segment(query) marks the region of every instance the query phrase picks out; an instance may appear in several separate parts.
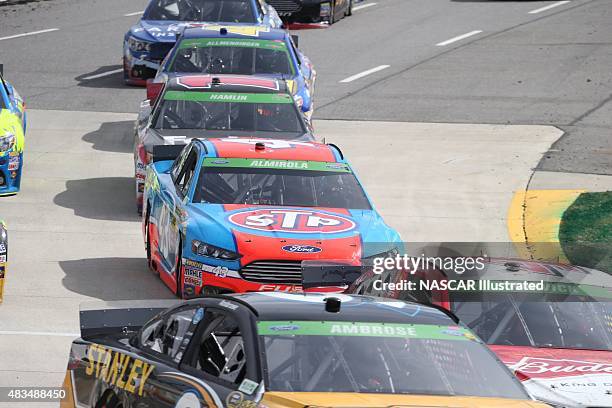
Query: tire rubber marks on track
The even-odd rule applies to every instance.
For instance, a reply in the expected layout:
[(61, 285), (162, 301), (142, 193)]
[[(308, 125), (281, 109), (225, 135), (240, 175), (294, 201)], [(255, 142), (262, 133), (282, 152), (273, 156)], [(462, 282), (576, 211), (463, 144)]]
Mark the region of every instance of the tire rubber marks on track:
[(57, 31), (60, 29), (58, 28), (49, 28), (51, 29), (47, 29), (35, 31), (19, 34), (9, 36), (1, 37), (0, 36), (0, 41), (30, 36), (40, 34), (52, 32)]
[(390, 65), (382, 65), (375, 67), (359, 73), (346, 78), (338, 82), (343, 83), (348, 83), (364, 77), (377, 72), (381, 71), (390, 67)]
[(570, 3), (570, 0), (566, 0), (562, 1), (559, 1), (555, 3), (536, 9), (528, 12), (528, 14), (535, 14), (549, 10), (556, 7), (564, 5)]

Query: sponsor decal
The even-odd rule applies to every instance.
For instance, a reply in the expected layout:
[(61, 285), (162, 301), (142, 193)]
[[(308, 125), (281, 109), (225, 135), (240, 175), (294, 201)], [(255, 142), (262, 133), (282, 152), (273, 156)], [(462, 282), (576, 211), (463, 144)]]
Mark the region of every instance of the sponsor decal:
[(278, 331), (289, 331), (298, 330), (299, 328), (299, 326), (295, 325), (283, 325), (279, 326), (273, 326), (269, 327), (269, 330)]
[(180, 49), (190, 49), (196, 47), (230, 47), (253, 48), (269, 49), (271, 50), (288, 52), (287, 47), (283, 41), (271, 40), (242, 39), (232, 38), (222, 39), (208, 38), (196, 38), (192, 39), (187, 39), (180, 42)]
[(20, 160), (19, 157), (10, 157), (9, 160), (8, 170), (10, 171), (14, 171), (18, 169), (20, 164)]
[(0, 255), (0, 263), (6, 263), (6, 255)]
[(257, 291), (264, 292), (275, 292), (296, 293), (303, 293), (303, 288), (299, 285), (282, 285), (268, 284), (264, 284), (259, 287)]
[(198, 308), (192, 320), (192, 324), (196, 325), (197, 324), (203, 319), (204, 315), (204, 309), (202, 308)]
[(271, 159), (264, 160), (258, 159), (248, 159), (234, 158), (221, 161), (217, 159), (205, 158), (203, 162), (204, 167), (251, 168), (279, 169), (296, 170), (324, 171), (329, 172), (339, 172), (350, 173), (351, 171), (348, 165), (340, 163), (331, 167), (329, 162), (310, 161)]
[(270, 31), (270, 27), (266, 26), (252, 25), (237, 26), (231, 25), (226, 26), (224, 25), (212, 25), (200, 24), (198, 25), (190, 24), (190, 27), (201, 27), (203, 30), (219, 32), (221, 28), (225, 28), (228, 33), (256, 37), (260, 35), (260, 33), (266, 33)]
[(216, 92), (201, 92), (181, 91), (171, 90), (164, 93), (164, 100), (181, 101), (214, 102), (248, 103), (275, 104), (289, 104), (293, 103), (292, 97), (288, 94), (258, 93), (238, 93)]
[(245, 378), (240, 385), (238, 389), (238, 391), (243, 392), (248, 395), (251, 395), (257, 388), (259, 384), (256, 382), (249, 379)]
[(6, 245), (4, 243), (0, 243), (0, 254), (5, 253), (6, 253)]
[(267, 209), (249, 210), (241, 211), (231, 214), (227, 219), (233, 224), (243, 228), (271, 232), (271, 231), (291, 233), (310, 234), (330, 234), (348, 232), (356, 228), (355, 222), (348, 218), (339, 215), (311, 210)]
[(612, 364), (608, 363), (601, 363), (585, 361), (562, 359), (552, 359), (532, 357), (523, 357), (517, 362), (511, 363), (505, 362), (511, 370), (521, 373), (530, 378), (550, 378), (591, 374), (612, 374)]
[(280, 326), (290, 326), (294, 325), (299, 327), (291, 331), (291, 335), (339, 336), (348, 336), (359, 337), (363, 336), (391, 338), (410, 338), (444, 340), (457, 341), (469, 341), (473, 336), (469, 330), (457, 327), (449, 327), (454, 331), (461, 331), (461, 336), (455, 334), (449, 335), (440, 330), (440, 326), (435, 325), (417, 324), (383, 323), (349, 322), (335, 321), (261, 321), (257, 323), (259, 335), (286, 335), (283, 331), (273, 329)]
[(155, 366), (151, 364), (109, 348), (97, 344), (93, 344), (87, 347), (87, 359), (85, 360), (88, 364), (85, 369), (86, 374), (101, 380), (106, 383), (133, 394), (142, 396), (145, 385)]
[(227, 396), (226, 401), (226, 408), (256, 408), (259, 404), (254, 401), (246, 399), (243, 393), (239, 391), (233, 391)]
[(314, 246), (306, 245), (286, 245), (282, 247), (282, 250), (287, 252), (294, 253), (318, 253), (322, 251), (322, 249), (318, 247)]

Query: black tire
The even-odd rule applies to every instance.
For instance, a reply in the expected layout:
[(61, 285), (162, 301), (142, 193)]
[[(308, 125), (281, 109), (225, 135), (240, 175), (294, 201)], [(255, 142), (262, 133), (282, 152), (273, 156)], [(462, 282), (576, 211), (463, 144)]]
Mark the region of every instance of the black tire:
[(183, 299), (182, 282), (182, 275), (181, 271), (182, 267), (182, 239), (179, 239), (177, 258), (175, 268), (176, 272), (176, 283), (177, 283), (176, 287), (175, 294), (179, 299)]
[(352, 16), (353, 0), (349, 0), (349, 3), (348, 8), (345, 14), (345, 16)]

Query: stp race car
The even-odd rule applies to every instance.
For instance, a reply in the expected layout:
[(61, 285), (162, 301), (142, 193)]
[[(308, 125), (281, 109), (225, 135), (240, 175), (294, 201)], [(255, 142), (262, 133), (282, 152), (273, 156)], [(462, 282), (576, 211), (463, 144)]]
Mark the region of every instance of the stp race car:
[(275, 79), (252, 76), (243, 76), (177, 75), (171, 74), (162, 84), (148, 84), (149, 100), (142, 102), (135, 130), (134, 155), (137, 207), (141, 211), (146, 167), (151, 161), (154, 145), (184, 145), (194, 138), (216, 138), (228, 136), (261, 137), (308, 141), (313, 139), (310, 126), (298, 110), (291, 95), (284, 82)]
[(186, 26), (205, 22), (212, 23), (216, 22), (255, 25), (261, 25), (274, 28), (279, 27), (283, 24), (273, 7), (269, 6), (264, 0), (151, 0), (139, 22), (124, 35), (123, 52), (124, 80), (127, 84), (138, 85), (144, 85), (146, 80), (155, 76), (161, 62), (174, 45), (179, 34)]
[[(612, 277), (603, 272), (583, 267), (512, 259), (493, 259), (488, 260), (485, 270), (479, 276), (491, 282), (532, 283), (544, 282), (544, 290), (531, 292), (500, 292), (486, 289), (475, 295), (454, 291), (429, 293), (430, 300), (449, 308), (488, 345), (517, 376), (535, 398), (557, 407), (612, 407)], [(386, 279), (389, 283), (410, 279), (405, 270), (388, 277), (382, 276), (375, 277), (367, 273), (368, 279), (358, 278), (348, 292), (372, 294), (376, 286), (371, 279)], [(408, 299), (413, 295), (407, 291), (392, 290), (378, 294), (383, 296)], [(428, 273), (436, 279), (448, 279), (444, 273)]]
[(20, 190), (23, 161), (23, 154), (26, 125), (26, 120), (25, 105), (21, 97), (10, 83), (3, 78), (3, 67), (0, 63), (0, 196), (16, 194)]
[(361, 258), (369, 256), (363, 245), (369, 242), (384, 243), (390, 251), (401, 244), (399, 234), (386, 225), (374, 208), (353, 171), (336, 146), (309, 142), (299, 142), (271, 139), (225, 138), (192, 141), (175, 160), (157, 160), (154, 148), (153, 165), (149, 166), (145, 184), (143, 230), (148, 262), (168, 287), (181, 297), (209, 293), (260, 291), (301, 291), (301, 263), (305, 260), (340, 260), (349, 264), (359, 264)]
[(296, 103), (309, 119), (313, 112), (313, 98), (316, 73), (311, 62), (297, 47), (292, 36), (286, 30), (259, 26), (205, 25), (200, 27), (186, 28), (177, 43), (161, 66), (155, 81), (160, 83), (168, 73), (201, 73), (215, 75), (225, 75), (229, 74), (250, 75), (286, 80), (289, 89), (295, 96)]
[(166, 309), (167, 302), (130, 302), (112, 309), (91, 305), (81, 312), (81, 338), (73, 341), (64, 386), (68, 395), (61, 407), (150, 408), (187, 408), (216, 407), (239, 408), (374, 407), (474, 407), (541, 408), (546, 406), (532, 400), (517, 380), (472, 333), (451, 315), (425, 305), (365, 297), (341, 295), (330, 297), (320, 294), (295, 295), (276, 293), (251, 293), (238, 295), (209, 297), (191, 300)]

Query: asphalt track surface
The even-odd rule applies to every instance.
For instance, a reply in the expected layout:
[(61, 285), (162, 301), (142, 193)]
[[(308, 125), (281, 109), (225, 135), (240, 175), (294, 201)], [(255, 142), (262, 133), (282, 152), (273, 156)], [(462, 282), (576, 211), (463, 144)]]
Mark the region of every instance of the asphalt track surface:
[[(507, 241), (505, 214), (513, 193), (537, 181), (542, 189), (555, 180), (555, 188), (567, 188), (567, 173), (577, 173), (570, 181), (587, 184), (592, 174), (612, 175), (611, 108), (612, 90), (612, 2), (605, 0), (575, 0), (557, 5), (558, 1), (370, 0), (351, 16), (328, 29), (299, 30), (300, 47), (311, 57), (318, 71), (315, 118), (319, 135), (341, 144), (388, 223), (400, 230), (405, 240), (460, 241)], [(65, 0), (0, 2), (0, 64), (29, 104), (31, 125), (26, 142), (26, 162), (23, 192), (0, 202), (0, 216), (8, 222), (11, 235), (11, 254), (5, 303), (0, 308), (0, 385), (57, 385), (62, 378), (69, 344), (78, 328), (77, 304), (87, 299), (116, 300), (171, 297), (170, 293), (145, 267), (138, 219), (133, 208), (131, 145), (134, 114), (145, 90), (121, 84), (120, 63), (122, 37), (147, 2), (140, 0)], [(601, 183), (610, 186), (610, 176)]]
[[(612, 152), (609, 129), (612, 124), (612, 27), (610, 23), (612, 4), (607, 0), (576, 0), (532, 14), (559, 1), (430, 0), (378, 0), (375, 5), (356, 11), (354, 16), (329, 29), (300, 31), (300, 45), (314, 62), (320, 74), (316, 92), (317, 118), (330, 119), (470, 123), (555, 125), (567, 133), (539, 163), (541, 170), (607, 174), (612, 174)], [(12, 0), (0, 5), (0, 37), (56, 28), (60, 30), (0, 41), (0, 55), (8, 73), (34, 109), (46, 109), (133, 112), (142, 96), (142, 90), (123, 87), (118, 73), (88, 80), (84, 78), (119, 70), (122, 35), (139, 15), (124, 16), (143, 10), (146, 0), (57, 0), (18, 2)], [(390, 67), (351, 82), (341, 83), (342, 79), (382, 65)], [(474, 31), (482, 33), (443, 46), (437, 44)]]

